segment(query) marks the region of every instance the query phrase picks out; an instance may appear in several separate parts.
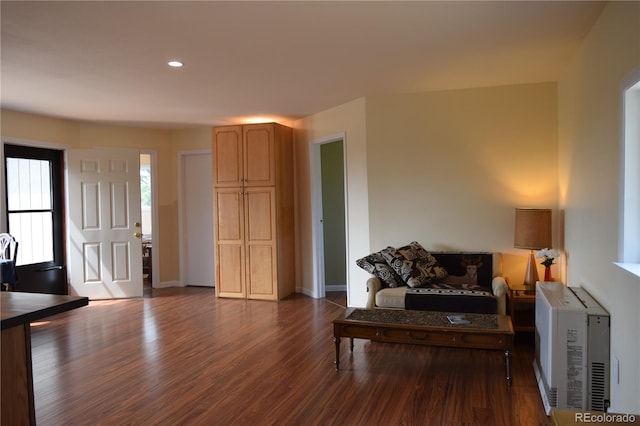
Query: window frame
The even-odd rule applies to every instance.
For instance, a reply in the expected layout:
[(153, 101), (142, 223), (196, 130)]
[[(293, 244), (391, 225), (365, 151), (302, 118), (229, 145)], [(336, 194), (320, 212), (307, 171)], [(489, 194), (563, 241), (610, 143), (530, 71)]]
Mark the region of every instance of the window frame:
[(64, 184), (62, 164), (63, 151), (54, 149), (14, 144), (5, 142), (3, 145), (3, 172), (4, 212), (4, 225), (7, 232), (11, 232), (9, 225), (9, 217), (11, 213), (28, 212), (33, 212), (36, 210), (10, 210), (8, 205), (7, 176), (6, 164), (8, 158), (30, 159), (48, 161), (50, 165), (51, 205), (51, 209), (36, 209), (39, 211), (51, 211), (52, 215), (52, 225), (53, 259), (46, 261), (26, 264), (18, 266), (46, 267), (47, 266), (64, 264), (65, 259), (64, 252), (64, 201), (63, 190)]
[(620, 194), (619, 217), (619, 245), (618, 262), (614, 262), (616, 265), (634, 275), (640, 277), (640, 123), (637, 118), (640, 114), (640, 67), (622, 81), (620, 93), (621, 104), (620, 145)]

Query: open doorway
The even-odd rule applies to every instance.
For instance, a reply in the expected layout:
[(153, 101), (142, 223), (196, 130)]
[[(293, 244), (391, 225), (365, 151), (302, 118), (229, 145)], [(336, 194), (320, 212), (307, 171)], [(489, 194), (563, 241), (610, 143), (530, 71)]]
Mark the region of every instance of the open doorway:
[(314, 270), (314, 286), (313, 297), (320, 298), (326, 297), (326, 292), (347, 291), (347, 228), (346, 224), (347, 210), (346, 203), (344, 143), (343, 135), (317, 141), (312, 145), (311, 154), (312, 172), (313, 234), (315, 255)]
[(346, 244), (345, 223), (346, 211), (344, 186), (345, 182), (344, 171), (343, 140), (322, 144), (320, 148), (321, 161), (322, 207), (324, 251), (324, 265), (325, 291), (346, 291)]
[(145, 293), (151, 290), (157, 279), (154, 266), (157, 262), (154, 262), (154, 220), (155, 212), (154, 205), (155, 201), (154, 192), (155, 184), (154, 173), (155, 153), (150, 151), (141, 151), (140, 158), (140, 184), (142, 249), (143, 284)]

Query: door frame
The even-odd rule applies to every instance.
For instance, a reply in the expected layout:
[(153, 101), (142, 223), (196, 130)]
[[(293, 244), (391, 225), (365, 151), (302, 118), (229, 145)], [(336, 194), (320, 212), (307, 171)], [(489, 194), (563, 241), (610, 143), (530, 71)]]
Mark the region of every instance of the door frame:
[[(186, 279), (186, 273), (187, 263), (186, 258), (187, 254), (186, 239), (186, 230), (185, 221), (187, 220), (186, 213), (186, 204), (185, 200), (186, 188), (184, 188), (183, 169), (183, 164), (185, 157), (196, 155), (208, 155), (213, 156), (212, 149), (199, 149), (197, 150), (186, 150), (177, 152), (177, 177), (178, 199), (178, 233), (179, 255), (179, 266), (180, 270), (179, 285), (183, 287), (187, 286)], [(212, 185), (211, 192), (213, 195), (213, 175), (208, 177), (209, 181)], [(213, 262), (215, 258), (215, 244), (213, 244), (213, 251), (211, 261)], [(216, 275), (215, 266), (213, 276), (214, 284), (212, 288), (216, 287), (215, 279)], [(214, 237), (212, 233), (211, 238), (213, 242)], [(214, 219), (212, 216), (211, 220), (213, 224)]]
[(151, 255), (152, 263), (152, 267), (151, 282), (152, 288), (158, 288), (159, 280), (159, 254), (160, 242), (158, 224), (158, 187), (157, 174), (158, 167), (157, 150), (140, 149), (140, 154), (150, 155), (150, 160), (151, 188), (152, 196), (151, 203), (152, 249)]
[[(348, 215), (348, 185), (346, 163), (346, 134), (343, 132), (311, 141), (310, 152), (311, 196), (312, 236), (312, 257), (314, 260), (312, 264), (313, 290), (311, 296), (315, 298), (322, 298), (326, 297), (326, 287), (324, 270), (325, 266), (324, 261), (324, 236), (322, 219), (323, 215), (323, 209), (321, 173), (321, 145), (334, 142), (343, 141), (343, 167), (344, 183), (345, 211), (344, 223), (345, 231), (345, 252), (347, 256), (346, 262), (348, 266), (349, 242)], [(349, 290), (348, 267), (347, 266), (346, 277), (347, 293)]]
[[(2, 138), (2, 164), (0, 168), (2, 175), (0, 182), (2, 189), (2, 232), (10, 232), (8, 208), (8, 198), (6, 192), (6, 177), (5, 173), (6, 161), (6, 145), (13, 146), (11, 157), (23, 159), (32, 159), (47, 162), (51, 165), (50, 172), (51, 207), (52, 217), (52, 228), (53, 258), (49, 260), (41, 260), (22, 264), (17, 266), (16, 270), (21, 279), (17, 291), (50, 293), (54, 294), (68, 294), (67, 267), (68, 263), (66, 233), (65, 179), (64, 174), (64, 150), (47, 146), (11, 141), (7, 138)], [(17, 211), (24, 210), (18, 207)]]

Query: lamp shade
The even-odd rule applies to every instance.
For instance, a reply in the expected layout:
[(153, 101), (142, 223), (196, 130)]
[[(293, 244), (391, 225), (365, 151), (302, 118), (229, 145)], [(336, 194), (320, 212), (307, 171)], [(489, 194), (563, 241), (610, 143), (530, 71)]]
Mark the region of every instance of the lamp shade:
[(552, 240), (551, 219), (551, 209), (530, 209), (516, 208), (515, 215), (514, 247), (519, 248), (533, 250), (537, 250), (551, 247)]

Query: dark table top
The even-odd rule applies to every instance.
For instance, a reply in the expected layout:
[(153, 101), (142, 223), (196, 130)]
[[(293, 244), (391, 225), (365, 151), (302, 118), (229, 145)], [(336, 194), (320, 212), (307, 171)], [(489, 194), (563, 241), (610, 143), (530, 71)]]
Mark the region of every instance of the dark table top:
[[(456, 330), (477, 331), (513, 334), (513, 327), (509, 316), (504, 315), (490, 314), (438, 312), (414, 310), (388, 309), (370, 309), (348, 308), (333, 322), (343, 324), (357, 323), (370, 325), (381, 324), (387, 327), (423, 329), (428, 328), (434, 328), (451, 331)], [(464, 324), (453, 324), (448, 320), (448, 315), (463, 315), (468, 322)]]
[(88, 305), (89, 299), (86, 297), (33, 293), (15, 292), (0, 292), (0, 319), (1, 329), (9, 328), (37, 321), (50, 316), (77, 308)]

